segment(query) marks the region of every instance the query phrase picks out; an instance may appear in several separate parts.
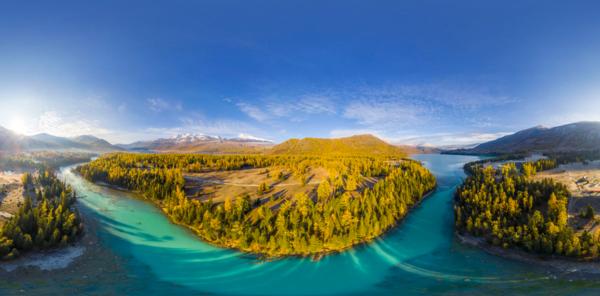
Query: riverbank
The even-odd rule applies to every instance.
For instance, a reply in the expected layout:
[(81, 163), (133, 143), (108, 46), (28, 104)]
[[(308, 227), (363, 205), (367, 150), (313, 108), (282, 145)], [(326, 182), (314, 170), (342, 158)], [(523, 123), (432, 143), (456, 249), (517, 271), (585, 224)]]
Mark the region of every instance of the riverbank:
[(562, 257), (550, 256), (529, 253), (519, 249), (511, 248), (507, 249), (487, 243), (483, 238), (475, 237), (468, 235), (462, 235), (456, 232), (455, 234), (460, 243), (478, 248), (489, 254), (507, 259), (540, 266), (552, 268), (557, 271), (568, 273), (591, 274), (589, 275), (600, 276), (600, 261), (584, 261)]
[(9, 261), (0, 263), (0, 269), (9, 272), (15, 271), (19, 268), (37, 268), (44, 271), (49, 271), (66, 268), (68, 266), (76, 259), (84, 254), (86, 247), (81, 245), (77, 244), (75, 245), (55, 250), (40, 252), (34, 252), (23, 255), (16, 259)]

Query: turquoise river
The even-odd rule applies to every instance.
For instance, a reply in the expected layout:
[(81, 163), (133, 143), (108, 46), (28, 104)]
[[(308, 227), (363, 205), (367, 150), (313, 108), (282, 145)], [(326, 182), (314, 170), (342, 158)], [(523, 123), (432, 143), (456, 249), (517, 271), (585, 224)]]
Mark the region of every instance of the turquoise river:
[(30, 270), (0, 280), (0, 294), (71, 295), (75, 294), (96, 295), (426, 295), (434, 294), (509, 295), (519, 294), (536, 295), (600, 295), (600, 280), (580, 277), (573, 272), (549, 270), (545, 268), (492, 256), (476, 248), (461, 245), (454, 236), (452, 201), (454, 192), (464, 178), (463, 163), (478, 159), (472, 156), (431, 155), (416, 155), (437, 177), (439, 187), (398, 226), (379, 239), (346, 252), (327, 256), (318, 261), (307, 258), (291, 258), (264, 262), (249, 255), (208, 245), (183, 228), (172, 224), (160, 211), (150, 204), (130, 196), (126, 193), (91, 184), (64, 168), (61, 173), (63, 178), (74, 187), (80, 196), (80, 206), (95, 242), (90, 242), (85, 255), (63, 270), (44, 272)]

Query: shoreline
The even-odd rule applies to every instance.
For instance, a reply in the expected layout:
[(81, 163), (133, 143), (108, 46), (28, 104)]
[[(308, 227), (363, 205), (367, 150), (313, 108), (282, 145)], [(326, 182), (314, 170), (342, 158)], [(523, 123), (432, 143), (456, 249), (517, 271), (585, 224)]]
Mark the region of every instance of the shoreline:
[(22, 269), (35, 268), (41, 271), (51, 271), (68, 268), (73, 263), (86, 253), (86, 248), (82, 243), (77, 243), (74, 245), (54, 250), (44, 251), (34, 251), (23, 255), (13, 260), (2, 262), (0, 264), (0, 269), (9, 273)]
[(501, 247), (492, 245), (488, 243), (482, 238), (476, 237), (469, 235), (462, 235), (455, 231), (455, 235), (461, 245), (475, 247), (491, 255), (514, 261), (518, 261), (524, 263), (529, 263), (544, 267), (549, 267), (558, 271), (569, 273), (587, 274), (596, 276), (600, 276), (600, 261), (584, 261), (575, 259), (571, 259), (563, 257), (548, 256), (530, 253), (514, 248), (505, 249)]

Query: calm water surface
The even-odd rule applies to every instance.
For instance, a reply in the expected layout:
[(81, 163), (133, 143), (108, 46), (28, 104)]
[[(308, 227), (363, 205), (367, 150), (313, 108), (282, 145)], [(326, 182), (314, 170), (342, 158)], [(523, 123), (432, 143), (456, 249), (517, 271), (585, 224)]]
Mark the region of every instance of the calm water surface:
[(572, 274), (553, 272), (542, 268), (491, 256), (475, 248), (460, 245), (453, 236), (453, 222), (452, 201), (453, 193), (464, 177), (461, 165), (478, 158), (466, 156), (436, 155), (415, 155), (437, 176), (438, 188), (397, 227), (378, 240), (341, 254), (327, 256), (318, 262), (296, 258), (264, 262), (245, 254), (208, 245), (183, 228), (171, 224), (161, 212), (148, 203), (132, 198), (125, 193), (96, 186), (63, 169), (62, 175), (83, 197), (79, 199), (84, 215), (98, 225), (92, 229), (99, 238), (99, 246), (74, 269), (46, 274), (32, 273), (31, 278), (26, 274), (16, 279), (0, 281), (0, 294), (47, 293), (62, 293), (147, 295), (173, 293), (203, 295), (348, 295), (407, 295), (444, 294), (505, 295), (509, 294), (552, 295), (561, 294), (596, 295), (600, 293), (600, 281), (576, 279)]

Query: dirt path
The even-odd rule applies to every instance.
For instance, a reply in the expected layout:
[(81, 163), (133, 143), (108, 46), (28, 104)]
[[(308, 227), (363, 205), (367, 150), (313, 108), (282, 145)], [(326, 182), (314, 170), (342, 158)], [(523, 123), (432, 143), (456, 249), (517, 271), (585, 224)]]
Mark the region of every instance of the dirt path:
[[(221, 185), (226, 185), (242, 187), (257, 187), (260, 185), (256, 184), (247, 184), (235, 183), (219, 181), (209, 180), (198, 180), (202, 183), (207, 183)], [(303, 185), (317, 185), (321, 183), (323, 181), (312, 181), (305, 184), (303, 184), (299, 182), (291, 183), (281, 183), (273, 185), (272, 187), (296, 186)]]

